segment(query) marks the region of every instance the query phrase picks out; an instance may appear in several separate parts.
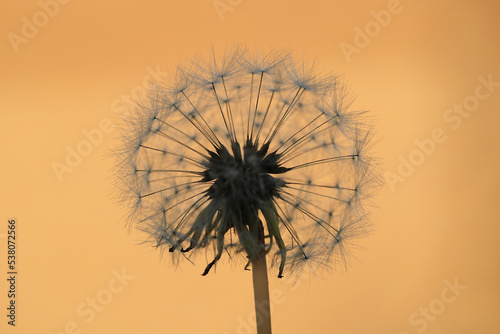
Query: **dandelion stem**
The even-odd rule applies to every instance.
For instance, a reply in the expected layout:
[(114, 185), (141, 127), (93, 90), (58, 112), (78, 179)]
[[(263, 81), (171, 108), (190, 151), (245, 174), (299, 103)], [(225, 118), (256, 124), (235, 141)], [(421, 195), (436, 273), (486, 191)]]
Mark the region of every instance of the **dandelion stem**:
[(271, 316), (269, 294), (269, 287), (267, 271), (266, 256), (265, 246), (264, 231), (262, 223), (259, 220), (259, 226), (258, 241), (262, 246), (261, 251), (251, 260), (252, 268), (253, 285), (254, 291), (255, 310), (257, 329), (257, 334), (271, 334)]

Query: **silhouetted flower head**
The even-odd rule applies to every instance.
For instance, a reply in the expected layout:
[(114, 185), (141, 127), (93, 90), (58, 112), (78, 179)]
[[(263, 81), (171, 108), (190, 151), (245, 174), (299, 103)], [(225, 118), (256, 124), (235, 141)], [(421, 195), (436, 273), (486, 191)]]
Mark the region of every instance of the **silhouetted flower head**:
[(363, 123), (364, 112), (350, 110), (351, 101), (341, 80), (333, 75), (316, 75), (311, 67), (294, 61), (290, 55), (276, 52), (260, 55), (237, 50), (207, 59), (196, 57), (190, 67), (180, 68), (160, 82), (155, 82), (146, 99), (137, 105), (123, 127), (123, 146), (119, 152), (119, 175), (127, 204), (131, 209), (131, 221), (148, 236), (153, 245), (188, 259), (202, 250), (207, 253), (209, 261), (203, 274), (207, 274), (220, 258), (243, 255), (249, 262), (264, 250), (278, 267), (278, 276), (282, 277), (283, 271), (296, 269), (309, 260), (329, 264), (339, 262), (346, 263), (347, 246), (370, 230), (364, 204), (379, 180), (368, 151), (371, 137), (370, 126)]

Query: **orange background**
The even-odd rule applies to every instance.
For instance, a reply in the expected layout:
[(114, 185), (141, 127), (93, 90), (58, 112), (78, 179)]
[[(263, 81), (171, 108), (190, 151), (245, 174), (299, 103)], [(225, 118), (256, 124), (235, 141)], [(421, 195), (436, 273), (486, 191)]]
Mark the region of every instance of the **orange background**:
[[(386, 183), (375, 200), (379, 207), (372, 216), (377, 231), (360, 244), (368, 250), (354, 252), (358, 258), (349, 272), (327, 272), (299, 279), (295, 286), (270, 274), (270, 289), (279, 295), (272, 316), (274, 333), (500, 333), (500, 266), (499, 161), (500, 87), (490, 94), (456, 130), (442, 118), (446, 111), (474, 94), (481, 75), (500, 82), (500, 6), (498, 1), (400, 1), (402, 11), (370, 38), (370, 43), (347, 61), (339, 46), (343, 43), (354, 45), (355, 27), (362, 29), (374, 19), (372, 12), (388, 9), (388, 2), (221, 0), (232, 8), (220, 19), (211, 0), (183, 1), (70, 1), (59, 8), (27, 43), (19, 44), (17, 54), (9, 40), (9, 32), (22, 36), (23, 16), (32, 21), (42, 7), (36, 0), (26, 1), (3, 1), (0, 12), (1, 57), (0, 70), (1, 149), (2, 165), (0, 196), (1, 226), (0, 333), (249, 333), (246, 322), (253, 309), (251, 274), (233, 265), (218, 265), (216, 273), (201, 278), (204, 262), (194, 267), (187, 262), (177, 271), (152, 248), (138, 244), (139, 236), (126, 230), (121, 220), (126, 211), (114, 202), (110, 178), (113, 162), (105, 156), (116, 144), (117, 129), (112, 131), (59, 182), (52, 165), (54, 161), (65, 163), (67, 146), (74, 149), (86, 138), (81, 131), (97, 129), (102, 120), (117, 120), (112, 104), (141, 84), (149, 68), (171, 69), (197, 52), (207, 54), (212, 46), (218, 51), (237, 43), (256, 49), (287, 48), (317, 61), (318, 69), (344, 73), (357, 97), (355, 106), (375, 111), (379, 141), (375, 151), (386, 171), (397, 173), (401, 155), (406, 160), (418, 148), (414, 141), (428, 139), (435, 128), (442, 128), (446, 137), (411, 175), (391, 188)], [(6, 325), (6, 221), (13, 216), (18, 220), (18, 315), (16, 328)], [(97, 295), (109, 302), (90, 322), (77, 308)], [(120, 292), (109, 292), (114, 270), (134, 276)], [(442, 302), (447, 280), (467, 287), (452, 302)], [(435, 313), (428, 321), (420, 312), (430, 307)], [(446, 301), (455, 294), (445, 290)]]

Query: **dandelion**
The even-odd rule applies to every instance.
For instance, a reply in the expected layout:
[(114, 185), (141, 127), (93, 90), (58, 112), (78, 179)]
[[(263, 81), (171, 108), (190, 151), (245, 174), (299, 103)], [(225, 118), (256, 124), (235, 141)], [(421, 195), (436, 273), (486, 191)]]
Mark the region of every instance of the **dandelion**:
[(130, 220), (147, 235), (147, 239), (153, 246), (169, 252), (176, 263), (184, 259), (191, 261), (197, 253), (204, 253), (208, 259), (202, 275), (208, 275), (221, 259), (243, 258), (246, 262), (244, 268), (253, 271), (255, 305), (268, 305), (258, 328), (259, 333), (271, 333), (270, 321), (267, 260), (279, 278), (296, 273), (307, 262), (319, 264), (347, 264), (349, 251), (348, 246), (370, 231), (365, 204), (379, 180), (373, 160), (369, 155), (372, 127), (364, 122), (364, 112), (350, 110), (352, 101), (340, 77), (329, 75), (317, 75), (311, 67), (295, 61), (289, 54), (273, 52), (263, 55), (236, 50), (206, 59), (197, 57), (189, 67), (180, 67), (163, 80), (154, 83), (147, 97), (135, 107), (124, 127), (123, 146), (119, 152), (119, 178), (131, 211)]

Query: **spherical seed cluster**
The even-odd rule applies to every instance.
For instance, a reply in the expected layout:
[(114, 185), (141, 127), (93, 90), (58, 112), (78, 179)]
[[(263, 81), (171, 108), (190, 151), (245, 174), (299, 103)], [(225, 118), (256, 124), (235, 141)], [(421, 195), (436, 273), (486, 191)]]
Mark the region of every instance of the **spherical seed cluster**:
[(127, 199), (127, 205), (132, 208), (131, 220), (146, 233), (154, 246), (169, 250), (173, 256), (180, 254), (187, 259), (202, 250), (208, 253), (210, 261), (202, 274), (207, 274), (221, 257), (242, 254), (249, 262), (264, 251), (278, 267), (278, 276), (282, 277), (284, 270), (292, 271), (308, 261), (330, 265), (340, 261), (345, 264), (349, 243), (368, 233), (368, 218), (363, 205), (379, 182), (374, 162), (366, 153), (371, 138), (370, 127), (363, 122), (363, 112), (349, 110), (351, 102), (340, 79), (331, 75), (319, 76), (306, 66), (295, 63), (291, 56), (272, 52), (263, 56), (237, 50), (207, 60), (197, 57), (190, 68), (181, 68), (163, 81), (154, 83), (146, 99), (136, 106), (124, 125), (123, 147), (119, 150), (118, 176)]

